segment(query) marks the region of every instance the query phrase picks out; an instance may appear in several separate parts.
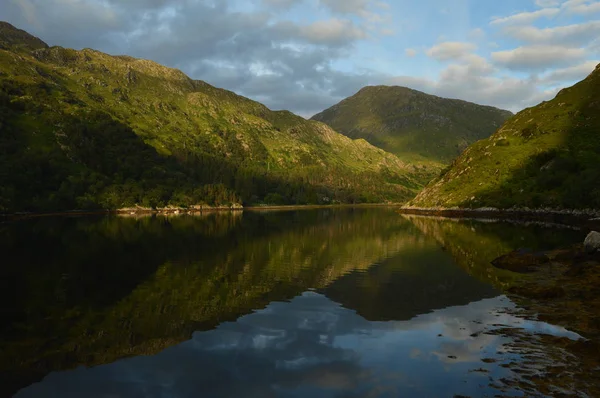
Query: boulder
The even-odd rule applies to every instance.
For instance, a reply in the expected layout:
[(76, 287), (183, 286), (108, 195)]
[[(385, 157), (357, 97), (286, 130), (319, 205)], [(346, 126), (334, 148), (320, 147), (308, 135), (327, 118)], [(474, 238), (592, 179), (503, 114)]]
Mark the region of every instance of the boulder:
[(593, 231), (589, 233), (585, 239), (584, 244), (584, 249), (586, 253), (595, 253), (600, 252), (600, 233), (595, 231)]

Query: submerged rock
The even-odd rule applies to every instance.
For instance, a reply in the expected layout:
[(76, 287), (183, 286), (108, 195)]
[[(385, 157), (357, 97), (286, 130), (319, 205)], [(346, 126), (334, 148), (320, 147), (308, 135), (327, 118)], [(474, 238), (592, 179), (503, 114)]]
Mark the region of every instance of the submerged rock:
[(600, 251), (587, 252), (588, 243), (595, 242), (595, 238), (600, 238), (600, 233), (594, 232), (587, 237), (585, 244), (578, 244), (542, 252), (535, 252), (528, 250), (517, 250), (500, 257), (491, 262), (496, 267), (520, 273), (536, 272), (534, 277), (517, 278), (506, 290), (510, 293), (533, 300), (527, 303), (527, 307), (552, 324), (558, 324), (589, 338), (594, 336), (600, 344)]
[[(523, 250), (512, 252), (493, 261), (494, 266), (518, 272), (538, 271), (533, 275), (522, 275), (513, 279), (505, 288), (508, 297), (524, 310), (525, 316), (530, 316), (537, 320), (560, 326), (583, 337), (575, 340), (564, 337), (551, 336), (542, 332), (537, 335), (547, 344), (558, 349), (552, 355), (556, 363), (543, 378), (531, 379), (539, 387), (545, 388), (549, 396), (577, 396), (600, 397), (600, 385), (597, 381), (597, 373), (600, 368), (600, 251), (587, 252), (593, 248), (592, 242), (598, 242), (600, 233), (594, 232), (587, 237), (585, 242), (539, 253)], [(558, 386), (569, 393), (556, 395), (551, 392)], [(509, 366), (513, 371), (520, 371), (520, 364), (516, 368)]]
[(565, 297), (567, 294), (566, 290), (561, 286), (530, 285), (526, 287), (519, 286), (515, 286), (508, 289), (509, 292), (520, 295), (526, 297), (538, 299), (553, 299)]
[(499, 257), (492, 261), (492, 265), (498, 268), (520, 273), (527, 273), (536, 272), (540, 266), (550, 263), (549, 257), (544, 253), (531, 252), (524, 249), (520, 249)]
[(600, 252), (600, 233), (595, 231), (591, 231), (587, 236), (584, 242), (584, 248), (586, 253), (593, 253)]

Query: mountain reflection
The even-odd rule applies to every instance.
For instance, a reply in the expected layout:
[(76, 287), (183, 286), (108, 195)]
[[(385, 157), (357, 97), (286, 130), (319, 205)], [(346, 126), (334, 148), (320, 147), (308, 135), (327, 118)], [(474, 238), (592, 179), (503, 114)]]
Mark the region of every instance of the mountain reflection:
[(489, 384), (489, 376), (502, 377), (508, 371), (499, 364), (481, 362), (482, 357), (499, 355), (507, 338), (483, 333), (501, 323), (560, 333), (565, 332), (508, 316), (501, 309), (513, 304), (499, 296), (493, 280), (480, 277), (489, 274), (486, 261), (473, 261), (464, 266), (460, 253), (487, 246), (489, 242), (504, 242), (502, 234), (486, 233), (487, 244), (478, 246), (471, 228), (454, 239), (448, 226), (402, 218), (389, 209), (329, 209), (310, 211), (219, 213), (197, 216), (129, 218), (121, 217), (39, 219), (0, 225), (0, 246), (5, 260), (0, 272), (6, 288), (1, 291), (0, 394), (24, 397), (193, 397), (399, 396), (439, 396), (440, 391), (473, 396), (495, 391)]
[[(224, 323), (212, 331), (196, 332), (190, 340), (165, 350), (156, 355), (131, 358), (89, 369), (81, 368), (71, 371), (51, 374), (42, 382), (21, 391), (16, 397), (147, 397), (280, 397), (447, 396), (448, 391), (465, 394), (493, 393), (494, 389), (488, 385), (488, 377), (501, 378), (510, 372), (498, 364), (481, 362), (481, 358), (496, 358), (507, 338), (478, 332), (493, 328), (492, 324), (513, 325), (533, 329), (541, 327), (535, 322), (525, 321), (497, 311), (511, 305), (504, 297), (483, 300), (463, 306), (449, 308), (420, 316), (411, 321), (371, 322), (317, 293), (307, 292), (288, 302), (274, 302), (264, 309), (233, 322)], [(556, 327), (554, 333), (569, 334)], [(503, 359), (515, 359), (514, 354)]]
[(409, 247), (423, 245), (424, 239), (410, 223), (398, 217), (391, 211), (376, 208), (267, 213), (216, 213), (200, 216), (129, 218), (118, 217), (44, 218), (0, 225), (0, 247), (4, 261), (0, 271), (5, 289), (0, 290), (1, 332), (0, 386), (10, 392), (41, 378), (50, 371), (71, 368), (79, 365), (94, 366), (132, 355), (149, 355), (189, 338), (194, 331), (211, 329), (223, 322), (264, 307), (272, 301), (289, 299), (310, 288), (321, 288), (350, 271), (364, 269)]
[(426, 246), (413, 247), (387, 259), (365, 271), (351, 273), (338, 279), (320, 291), (333, 300), (349, 308), (355, 309), (360, 315), (369, 320), (408, 320), (418, 315), (451, 306), (463, 305), (485, 298), (495, 297), (500, 293), (490, 285), (477, 280), (455, 265), (451, 257), (434, 242), (430, 241)]

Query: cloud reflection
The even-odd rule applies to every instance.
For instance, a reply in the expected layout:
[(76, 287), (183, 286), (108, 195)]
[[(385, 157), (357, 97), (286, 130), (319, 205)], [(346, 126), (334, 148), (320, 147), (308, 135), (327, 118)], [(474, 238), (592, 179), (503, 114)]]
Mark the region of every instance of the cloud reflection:
[[(566, 335), (570, 333), (548, 325), (524, 320), (498, 310), (514, 306), (503, 296), (436, 311), (406, 321), (372, 322), (317, 293), (307, 292), (290, 301), (272, 303), (265, 309), (220, 326), (212, 331), (196, 332), (190, 340), (169, 348), (154, 356), (139, 356), (88, 369), (82, 367), (71, 371), (52, 373), (41, 382), (20, 391), (16, 397), (178, 397), (286, 397), (429, 396), (444, 396), (448, 394), (478, 395), (494, 392), (488, 384), (488, 375), (498, 378), (507, 376), (509, 371), (496, 364), (480, 362), (482, 358), (495, 357), (509, 337), (481, 333), (498, 325), (514, 326), (534, 331), (545, 331)], [(468, 372), (476, 368), (485, 368), (490, 373)]]

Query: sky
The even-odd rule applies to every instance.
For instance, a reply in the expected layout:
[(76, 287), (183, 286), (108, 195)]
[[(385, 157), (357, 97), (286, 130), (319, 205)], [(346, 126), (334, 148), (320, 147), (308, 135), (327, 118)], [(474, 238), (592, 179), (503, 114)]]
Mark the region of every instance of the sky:
[(559, 90), (584, 78), (600, 63), (600, 1), (586, 0), (216, 0), (0, 0), (0, 18), (39, 37), (49, 44), (78, 49), (92, 48), (115, 55), (124, 54), (147, 59), (180, 69), (191, 77), (260, 101), (272, 109), (288, 109), (306, 118), (354, 94), (365, 85), (400, 85), (443, 97), (456, 98), (510, 110), (515, 112), (552, 98)]

